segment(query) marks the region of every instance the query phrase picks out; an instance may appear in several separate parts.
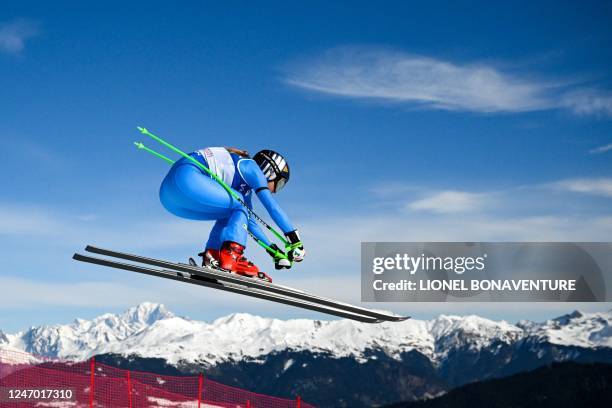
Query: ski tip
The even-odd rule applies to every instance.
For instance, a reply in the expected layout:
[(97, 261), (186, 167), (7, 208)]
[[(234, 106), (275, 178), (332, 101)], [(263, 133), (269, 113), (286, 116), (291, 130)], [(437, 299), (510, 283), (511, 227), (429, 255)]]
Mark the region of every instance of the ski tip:
[(393, 315), (395, 316), (387, 316), (380, 318), (380, 321), (383, 322), (402, 322), (407, 320), (411, 318), (410, 316), (399, 316)]
[(148, 132), (146, 128), (139, 126), (137, 126), (137, 128), (140, 132), (144, 134)]
[(143, 143), (141, 142), (134, 142), (134, 145), (139, 149), (143, 149), (145, 147)]

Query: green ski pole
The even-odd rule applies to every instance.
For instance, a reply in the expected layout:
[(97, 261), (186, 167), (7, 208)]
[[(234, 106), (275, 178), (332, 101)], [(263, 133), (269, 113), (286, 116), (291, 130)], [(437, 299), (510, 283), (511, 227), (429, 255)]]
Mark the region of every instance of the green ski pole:
[(164, 155), (157, 152), (147, 147), (141, 142), (134, 142), (134, 144), (137, 148), (145, 151), (157, 157), (162, 159), (171, 164), (175, 164), (175, 161), (169, 158)]
[[(148, 131), (146, 128), (141, 127), (137, 127), (141, 133), (150, 137), (166, 147), (190, 161), (211, 176), (216, 181), (235, 199), (241, 204), (243, 205), (247, 212), (263, 225), (285, 244), (286, 249), (293, 249), (293, 246), (289, 244), (285, 237), (268, 224), (245, 204), (239, 195), (235, 192), (222, 180), (214, 173), (198, 161), (181, 150), (157, 136)], [(257, 240), (258, 243), (266, 249), (270, 250), (282, 258), (286, 258), (288, 257), (273, 250), (268, 246)]]
[(245, 226), (245, 228), (250, 237), (257, 242), (260, 246), (269, 251), (273, 253), (277, 256), (283, 258), (287, 258), (286, 256), (282, 256), (282, 254), (272, 248), (256, 237), (252, 232), (247, 229), (249, 228)]

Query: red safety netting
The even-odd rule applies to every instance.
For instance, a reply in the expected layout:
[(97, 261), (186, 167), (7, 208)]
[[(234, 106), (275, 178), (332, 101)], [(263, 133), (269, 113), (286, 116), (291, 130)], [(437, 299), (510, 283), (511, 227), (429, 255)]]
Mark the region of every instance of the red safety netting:
[(123, 370), (97, 362), (93, 359), (83, 362), (62, 361), (43, 358), (12, 350), (0, 349), (0, 407), (21, 408), (39, 407), (68, 408), (88, 408), (115, 407), (138, 408), (144, 407), (175, 408), (309, 408), (313, 406), (304, 402), (298, 397), (294, 399), (279, 398), (260, 394), (212, 381), (202, 374), (198, 376), (167, 376), (147, 372)]

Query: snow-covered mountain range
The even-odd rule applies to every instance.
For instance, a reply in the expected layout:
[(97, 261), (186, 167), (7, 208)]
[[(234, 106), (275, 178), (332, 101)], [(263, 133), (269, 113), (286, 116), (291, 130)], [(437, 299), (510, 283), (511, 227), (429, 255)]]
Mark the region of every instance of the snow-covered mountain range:
[(525, 343), (596, 349), (601, 347), (612, 348), (612, 311), (600, 313), (585, 313), (575, 312), (541, 323), (522, 321), (515, 325), (504, 321), (494, 321), (476, 316), (441, 316), (429, 321), (412, 319), (399, 323), (366, 324), (343, 320), (326, 321), (301, 319), (283, 320), (264, 318), (247, 314), (233, 314), (208, 323), (177, 316), (159, 304), (143, 303), (120, 314), (105, 314), (92, 320), (77, 319), (71, 324), (33, 327), (26, 331), (13, 334), (0, 333), (0, 345), (43, 356), (82, 360), (92, 356), (110, 353), (164, 359), (170, 363), (196, 363), (211, 366), (225, 362), (244, 359), (257, 360), (269, 354), (285, 351), (321, 353), (334, 358), (353, 357), (362, 363), (370, 357), (369, 350), (376, 350), (398, 360), (403, 353), (415, 351), (425, 356), (436, 365), (456, 350), (475, 352)]
[(160, 304), (143, 303), (120, 314), (106, 314), (91, 320), (76, 319), (72, 324), (34, 327), (22, 332), (10, 334), (0, 332), (0, 348), (18, 349), (35, 355), (80, 361), (95, 356), (101, 362), (137, 370), (154, 371), (169, 374), (205, 372), (208, 377), (232, 385), (271, 395), (300, 394), (308, 401), (322, 407), (367, 407), (431, 397), (467, 383), (514, 374), (559, 361), (612, 363), (612, 312), (586, 313), (575, 312), (541, 323), (522, 321), (516, 324), (473, 316), (442, 316), (426, 321), (413, 319), (399, 323), (366, 324), (343, 320), (326, 321), (301, 319), (283, 320), (264, 318), (247, 314), (233, 314), (208, 323), (177, 316)]

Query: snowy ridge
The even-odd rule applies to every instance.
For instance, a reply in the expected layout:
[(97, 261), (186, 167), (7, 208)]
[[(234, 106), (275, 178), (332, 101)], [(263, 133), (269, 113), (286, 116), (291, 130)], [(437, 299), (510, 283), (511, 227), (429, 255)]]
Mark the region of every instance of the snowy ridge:
[(539, 324), (533, 323), (523, 327), (529, 327), (530, 337), (534, 337), (541, 341), (546, 341), (550, 343), (559, 345), (583, 347), (584, 348), (607, 347), (612, 348), (612, 310), (605, 313), (598, 313), (584, 314), (577, 311)]
[(497, 322), (474, 315), (463, 317), (442, 315), (430, 322), (430, 329), (435, 340), (436, 354), (443, 356), (451, 350), (458, 348), (467, 348), (474, 351), (487, 347), (495, 341), (511, 344), (524, 336), (524, 331), (520, 328), (504, 321)]
[(156, 321), (174, 317), (172, 313), (166, 310), (164, 306), (151, 303), (143, 303), (138, 306), (129, 309), (120, 315), (104, 314), (90, 321), (76, 318), (72, 324), (33, 327), (24, 332), (6, 336), (10, 346), (39, 356), (66, 358), (81, 358), (88, 349), (92, 351), (102, 344), (120, 343), (136, 333), (141, 331), (148, 327)]
[(163, 358), (170, 363), (195, 362), (213, 365), (225, 361), (237, 361), (245, 358), (256, 359), (273, 352), (286, 350), (319, 352), (338, 357), (352, 356), (360, 360), (366, 360), (365, 351), (369, 349), (381, 350), (391, 357), (398, 357), (403, 352), (415, 350), (436, 362), (444, 358), (451, 349), (465, 349), (478, 351), (495, 343), (512, 344), (522, 339), (528, 338), (553, 344), (584, 347), (612, 347), (612, 312), (584, 314), (576, 312), (543, 323), (521, 322), (515, 325), (503, 321), (498, 322), (477, 316), (441, 316), (429, 321), (411, 319), (400, 323), (385, 323), (373, 325), (344, 320), (321, 321), (304, 319), (284, 320), (265, 318), (243, 313), (233, 314), (208, 323), (177, 316), (167, 310), (163, 305), (144, 303), (118, 315), (106, 314), (90, 321), (79, 319), (70, 324), (34, 327), (24, 332), (0, 337), (0, 344), (39, 355), (68, 359), (85, 359), (97, 354), (112, 353)]

